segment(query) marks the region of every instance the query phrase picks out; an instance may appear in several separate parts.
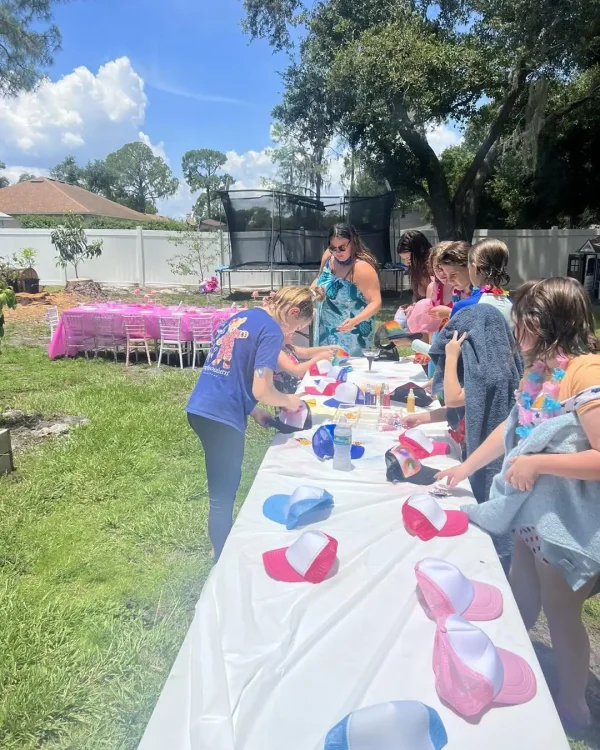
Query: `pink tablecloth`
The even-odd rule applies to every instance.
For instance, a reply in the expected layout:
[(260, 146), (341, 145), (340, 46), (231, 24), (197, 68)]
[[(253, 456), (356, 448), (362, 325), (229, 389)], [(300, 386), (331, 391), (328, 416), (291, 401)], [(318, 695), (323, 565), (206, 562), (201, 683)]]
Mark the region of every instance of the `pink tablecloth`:
[(81, 306), (64, 311), (60, 319), (49, 346), (48, 352), (51, 359), (67, 355), (66, 337), (63, 319), (69, 316), (78, 315), (82, 316), (84, 321), (84, 331), (92, 338), (94, 334), (94, 319), (96, 315), (110, 315), (115, 317), (115, 334), (125, 340), (124, 321), (125, 316), (142, 316), (146, 321), (146, 330), (149, 339), (160, 339), (159, 317), (180, 317), (182, 321), (182, 340), (192, 341), (192, 333), (190, 325), (190, 318), (202, 313), (210, 311), (214, 313), (215, 323), (225, 320), (233, 314), (236, 310), (229, 308), (212, 309), (199, 307), (185, 307), (179, 308), (154, 305), (146, 305), (107, 303)]

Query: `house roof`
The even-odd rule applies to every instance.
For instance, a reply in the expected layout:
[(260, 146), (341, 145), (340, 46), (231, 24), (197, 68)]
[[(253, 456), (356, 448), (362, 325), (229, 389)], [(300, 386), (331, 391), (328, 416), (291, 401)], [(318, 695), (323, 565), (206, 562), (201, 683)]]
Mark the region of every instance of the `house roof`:
[(587, 240), (584, 244), (579, 250), (578, 252), (591, 252), (600, 253), (600, 236), (596, 236)]
[(14, 216), (27, 214), (42, 215), (59, 215), (71, 212), (76, 214), (134, 220), (153, 220), (158, 218), (154, 215), (141, 213), (79, 187), (44, 177), (38, 177), (0, 189), (0, 211)]
[(220, 221), (212, 219), (205, 219), (200, 222), (200, 226), (208, 229), (221, 228), (225, 227), (226, 225)]

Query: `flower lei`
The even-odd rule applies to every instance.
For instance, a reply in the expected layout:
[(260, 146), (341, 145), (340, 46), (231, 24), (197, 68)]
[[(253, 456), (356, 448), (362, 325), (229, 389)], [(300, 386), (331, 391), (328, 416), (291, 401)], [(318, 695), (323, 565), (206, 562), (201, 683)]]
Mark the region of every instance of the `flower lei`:
[(485, 285), (480, 288), (481, 294), (492, 294), (495, 296), (509, 296), (509, 292), (501, 288), (489, 285)]
[(517, 435), (522, 439), (526, 438), (532, 431), (535, 425), (533, 423), (537, 412), (543, 422), (560, 414), (561, 404), (558, 400), (558, 396), (561, 382), (564, 378), (569, 361), (567, 357), (561, 356), (558, 360), (558, 366), (552, 370), (550, 379), (545, 379), (544, 375), (547, 369), (547, 365), (541, 361), (536, 362), (529, 371), (524, 379), (522, 390), (515, 393), (518, 409), (518, 418), (519, 426), (516, 430)]

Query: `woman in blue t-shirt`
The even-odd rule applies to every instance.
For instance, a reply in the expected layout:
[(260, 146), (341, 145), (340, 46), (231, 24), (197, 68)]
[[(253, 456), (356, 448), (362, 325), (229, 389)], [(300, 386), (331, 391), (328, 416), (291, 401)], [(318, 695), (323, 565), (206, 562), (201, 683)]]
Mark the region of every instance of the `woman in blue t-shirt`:
[(187, 405), (188, 422), (203, 444), (208, 484), (209, 510), (208, 529), (215, 559), (218, 559), (231, 528), (235, 496), (240, 483), (247, 415), (251, 415), (261, 426), (267, 426), (271, 417), (270, 413), (257, 407), (259, 401), (267, 405), (295, 411), (301, 407), (301, 401), (296, 395), (280, 393), (274, 386), (273, 379), (285, 334), (304, 328), (312, 321), (316, 304), (324, 299), (322, 290), (305, 287), (284, 287), (268, 300), (267, 307), (240, 311), (222, 324), (214, 336), (204, 367)]

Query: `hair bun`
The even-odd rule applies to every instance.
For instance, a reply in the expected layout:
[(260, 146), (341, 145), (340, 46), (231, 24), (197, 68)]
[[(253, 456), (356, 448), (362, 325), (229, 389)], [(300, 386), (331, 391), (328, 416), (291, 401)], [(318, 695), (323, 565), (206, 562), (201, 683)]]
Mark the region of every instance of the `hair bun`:
[(310, 287), (310, 292), (313, 303), (319, 303), (325, 300), (325, 290), (321, 287)]

